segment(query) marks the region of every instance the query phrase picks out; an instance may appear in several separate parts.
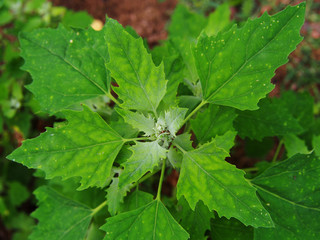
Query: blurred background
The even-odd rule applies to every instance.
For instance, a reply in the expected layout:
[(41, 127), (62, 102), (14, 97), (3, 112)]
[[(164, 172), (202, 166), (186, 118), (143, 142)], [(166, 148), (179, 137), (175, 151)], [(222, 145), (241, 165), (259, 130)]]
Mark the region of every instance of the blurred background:
[[(27, 32), (42, 27), (56, 27), (60, 24), (75, 28), (86, 28), (90, 26), (97, 30), (101, 29), (104, 23), (106, 15), (117, 20), (124, 26), (130, 25), (148, 44), (149, 48), (155, 47), (167, 38), (167, 27), (170, 22), (170, 17), (177, 5), (181, 4), (194, 14), (207, 16), (224, 2), (228, 2), (231, 12), (231, 19), (236, 23), (240, 24), (248, 18), (259, 16), (266, 11), (272, 14), (281, 10), (289, 4), (294, 5), (303, 1), (275, 0), (233, 0), (227, 1), (205, 0), (70, 0), (0, 0), (0, 240), (6, 240), (13, 239), (18, 240), (27, 238), (36, 222), (29, 214), (36, 209), (36, 202), (32, 194), (35, 189), (47, 181), (34, 177), (41, 174), (28, 169), (19, 164), (6, 160), (6, 156), (19, 146), (23, 140), (37, 136), (48, 127), (52, 127), (55, 118), (41, 111), (38, 103), (24, 86), (32, 82), (29, 74), (20, 69), (23, 64), (23, 60), (19, 54), (19, 46), (18, 35), (22, 30)], [(316, 117), (320, 112), (320, 94), (319, 90), (320, 76), (320, 0), (309, 0), (307, 4), (306, 21), (302, 29), (304, 40), (290, 56), (289, 63), (281, 67), (276, 72), (276, 76), (271, 80), (277, 87), (270, 93), (270, 97), (279, 97), (284, 90), (307, 91), (314, 99), (313, 111)], [(236, 147), (232, 151), (232, 155), (229, 161), (235, 164), (240, 168), (249, 168), (262, 159), (270, 161), (277, 148), (278, 140), (271, 138), (265, 139), (261, 142), (238, 138)], [(176, 183), (177, 173), (173, 172), (166, 182), (168, 188)], [(280, 159), (285, 150), (280, 149)], [(320, 129), (318, 120), (315, 129)], [(258, 149), (255, 153), (252, 149)]]

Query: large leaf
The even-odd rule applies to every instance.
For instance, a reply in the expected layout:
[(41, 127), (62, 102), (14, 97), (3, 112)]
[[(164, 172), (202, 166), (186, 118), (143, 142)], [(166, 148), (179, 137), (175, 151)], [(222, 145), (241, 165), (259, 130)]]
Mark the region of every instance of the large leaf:
[(39, 222), (33, 231), (29, 239), (34, 240), (40, 240), (44, 239), (53, 240), (59, 239), (64, 240), (84, 239), (93, 215), (93, 210), (84, 205), (66, 198), (61, 195), (49, 187), (44, 186), (39, 188), (34, 192), (39, 202), (39, 208), (31, 215), (39, 220)]
[(251, 181), (257, 187), (259, 196), (264, 205), (269, 212), (275, 224), (275, 228), (266, 229), (262, 228), (255, 229), (255, 239), (259, 240), (272, 239), (283, 239), (298, 240), (303, 239), (314, 240), (319, 239), (320, 233), (320, 177), (320, 170), (319, 163), (320, 159), (314, 155), (302, 155), (298, 154), (293, 157), (274, 166), (268, 169)]
[(104, 44), (104, 36), (103, 31), (97, 32), (91, 29), (87, 30), (68, 30), (61, 25), (56, 29), (39, 29), (29, 33), (21, 33), (19, 37), (22, 51), (21, 55), (25, 61), (23, 69), (29, 72), (33, 78), (32, 84), (28, 85), (28, 89), (35, 95), (45, 111), (53, 113), (79, 102), (102, 95), (108, 94), (109, 89), (110, 77), (105, 65), (108, 60), (108, 52), (106, 44)]
[(47, 128), (47, 131), (34, 139), (24, 141), (21, 147), (8, 156), (9, 159), (21, 163), (30, 168), (35, 168), (43, 170), (46, 174), (46, 178), (50, 179), (59, 176), (65, 179), (77, 176), (81, 177), (81, 185), (79, 189), (82, 189), (93, 186), (103, 187), (107, 178), (110, 174), (112, 165), (115, 158), (126, 140), (124, 139), (107, 124), (98, 114), (91, 111), (88, 107), (84, 106), (84, 110), (80, 112), (67, 110), (62, 112), (68, 121), (68, 124), (61, 127), (51, 128)]
[(222, 135), (229, 130), (233, 129), (233, 121), (237, 116), (234, 109), (227, 107), (213, 105), (209, 105), (203, 112), (197, 114), (197, 117), (193, 120), (191, 120), (191, 126), (196, 136), (198, 143), (204, 143), (209, 141), (217, 135)]
[(278, 99), (270, 99), (266, 98), (259, 102), (259, 109), (254, 111), (238, 111), (238, 116), (235, 121), (234, 125), (239, 134), (242, 138), (249, 137), (250, 139), (254, 139), (261, 140), (265, 137), (272, 136), (283, 136), (289, 134), (298, 134), (304, 131), (303, 130), (298, 121), (292, 114), (286, 106), (286, 104)]
[(257, 104), (261, 98), (264, 98), (266, 94), (272, 90), (273, 86), (270, 82), (275, 70), (288, 61), (287, 57), (295, 48), (302, 39), (300, 35), (300, 29), (304, 21), (305, 2), (293, 7), (289, 6), (283, 11), (275, 15), (271, 16), (264, 14), (259, 18), (254, 20), (248, 20), (244, 26), (240, 28), (234, 26), (227, 32), (220, 32), (217, 36), (209, 37), (204, 34), (200, 37), (194, 51), (197, 69), (202, 86), (204, 100), (215, 104), (229, 106), (244, 110), (246, 109), (251, 110), (258, 109)]
[(122, 106), (126, 108), (133, 109), (151, 111), (156, 114), (156, 110), (159, 104), (166, 92), (166, 83), (164, 69), (161, 63), (157, 68), (154, 64), (150, 54), (147, 51), (144, 46), (141, 38), (134, 38), (118, 23), (114, 20), (108, 18), (105, 28), (105, 39), (107, 43), (110, 57), (110, 62), (106, 65), (110, 71), (113, 78), (114, 78), (120, 87), (113, 89), (123, 101)]
[[(237, 218), (246, 225), (251, 225), (255, 227), (272, 227), (273, 223), (267, 211), (263, 208), (256, 195), (256, 190), (248, 183), (244, 177), (244, 172), (238, 169), (224, 160), (229, 155), (227, 151), (216, 146), (215, 140), (206, 144), (195, 150), (187, 151), (182, 150), (184, 154), (180, 175), (177, 186), (177, 198), (184, 196), (193, 210), (200, 199), (208, 206), (209, 210), (215, 210), (220, 216), (224, 216), (228, 218), (233, 217)], [(217, 142), (223, 142), (221, 137)], [(229, 137), (229, 135), (224, 136)]]
[(166, 149), (160, 146), (157, 141), (152, 142), (137, 142), (136, 145), (132, 146), (130, 149), (133, 153), (127, 161), (122, 164), (124, 167), (124, 171), (121, 173), (119, 181), (119, 187), (121, 188), (126, 185), (135, 182), (140, 178), (146, 173), (150, 171), (152, 172), (155, 167), (159, 165), (161, 159), (166, 158)]
[(188, 239), (189, 235), (174, 219), (166, 208), (160, 200), (155, 200), (150, 203), (138, 209), (120, 214), (116, 216), (107, 219), (107, 223), (101, 227), (106, 233), (105, 240), (126, 239), (153, 239), (151, 240), (172, 239), (181, 240)]

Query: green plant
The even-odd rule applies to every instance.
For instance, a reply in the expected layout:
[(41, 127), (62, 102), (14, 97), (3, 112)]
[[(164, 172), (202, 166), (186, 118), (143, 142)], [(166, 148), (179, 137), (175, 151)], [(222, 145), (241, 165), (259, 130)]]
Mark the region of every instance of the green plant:
[[(272, 16), (265, 14), (257, 19), (249, 20), (240, 28), (226, 20), (224, 24), (206, 18), (189, 12), (180, 5), (175, 12), (169, 30), (170, 37), (163, 45), (152, 50), (152, 57), (148, 52), (141, 38), (129, 32), (114, 20), (108, 19), (102, 31), (70, 29), (60, 26), (56, 29), (42, 29), (20, 34), (20, 41), (25, 64), (23, 68), (32, 74), (33, 82), (28, 87), (42, 105), (43, 110), (66, 120), (58, 123), (36, 138), (25, 142), (7, 158), (38, 170), (38, 174), (54, 180), (34, 191), (40, 206), (32, 215), (40, 221), (29, 238), (37, 239), (98, 239), (205, 239), (208, 233), (213, 240), (222, 235), (224, 239), (253, 239), (253, 231), (255, 239), (316, 239), (320, 231), (318, 226), (319, 214), (318, 198), (319, 178), (318, 157), (303, 146), (302, 134), (309, 136), (314, 119), (309, 95), (290, 93), (277, 100), (263, 99), (274, 88), (270, 81), (276, 68), (286, 63), (288, 55), (302, 39), (299, 32), (304, 20), (305, 2)], [(290, 159), (277, 163), (277, 152), (273, 162), (257, 168), (257, 177), (248, 174), (225, 161), (233, 145), (238, 131), (240, 136), (259, 140), (265, 137), (278, 136), (285, 142)], [(106, 110), (100, 117), (94, 105), (87, 107), (84, 103), (80, 111), (72, 110), (80, 104), (104, 96), (117, 105), (102, 104)], [(163, 181), (173, 169), (180, 172), (178, 184), (169, 195), (162, 194)], [(311, 136), (311, 142), (316, 146), (319, 138)], [(304, 100), (293, 105), (291, 100), (297, 98)], [(228, 8), (224, 6), (218, 10), (228, 12)], [(304, 117), (312, 121), (306, 125)], [(186, 28), (179, 28), (182, 22)], [(103, 201), (105, 190), (107, 200)], [(154, 192), (154, 183), (158, 186)]]

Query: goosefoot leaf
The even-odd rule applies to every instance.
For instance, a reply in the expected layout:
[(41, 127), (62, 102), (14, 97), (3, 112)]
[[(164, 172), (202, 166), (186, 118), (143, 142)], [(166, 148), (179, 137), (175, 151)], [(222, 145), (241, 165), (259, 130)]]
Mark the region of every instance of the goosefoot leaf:
[(134, 38), (118, 23), (112, 19), (107, 19), (107, 22), (105, 26), (105, 39), (108, 45), (110, 60), (106, 67), (111, 71), (111, 76), (115, 79), (119, 86), (118, 88), (113, 88), (123, 102), (121, 106), (125, 108), (146, 111), (150, 111), (156, 114), (156, 110), (159, 104), (166, 92), (166, 82), (163, 64), (160, 64), (157, 68), (154, 64), (150, 54), (147, 51), (144, 46), (141, 38)]
[(275, 228), (266, 229), (262, 228), (255, 229), (254, 239), (258, 240), (281, 239), (299, 240), (302, 239), (315, 240), (319, 238), (320, 232), (320, 197), (319, 193), (320, 189), (320, 170), (319, 163), (320, 159), (314, 155), (304, 155), (298, 154), (287, 160), (281, 162), (265, 171), (260, 175), (251, 181), (257, 189), (259, 197), (270, 214), (275, 224)]
[(76, 31), (70, 30), (61, 25), (56, 29), (39, 29), (29, 33), (22, 32), (19, 36), (22, 51), (21, 55), (25, 61), (23, 68), (31, 74), (33, 81), (27, 88), (34, 94), (36, 98), (41, 104), (43, 110), (51, 114), (66, 108), (76, 103), (92, 98), (107, 94), (109, 92), (110, 76), (105, 65), (108, 60), (108, 52), (106, 44), (104, 44), (104, 36), (103, 31), (97, 32), (92, 29), (86, 30), (77, 29)]
[(33, 217), (37, 218), (39, 222), (28, 239), (35, 240), (42, 240), (45, 235), (45, 239), (52, 240), (61, 239), (65, 240), (84, 239), (93, 215), (93, 210), (82, 204), (66, 198), (51, 188), (46, 186), (42, 186), (35, 191), (35, 193), (39, 206), (36, 211), (32, 213)]
[(170, 239), (185, 240), (189, 238), (189, 234), (178, 224), (160, 200), (155, 200), (150, 203), (138, 209), (120, 214), (116, 216), (107, 219), (107, 223), (100, 228), (106, 232), (105, 240), (136, 239), (143, 239), (162, 240)]
[(159, 165), (161, 159), (166, 158), (166, 149), (160, 146), (157, 141), (152, 142), (138, 142), (133, 147), (129, 148), (133, 153), (127, 161), (123, 163), (124, 169), (119, 178), (119, 187), (121, 188), (124, 186), (137, 181), (146, 173), (150, 170), (152, 172), (155, 167)]
[(233, 26), (229, 31), (220, 33), (217, 36), (209, 37), (203, 34), (199, 37), (198, 42), (194, 50), (194, 55), (198, 73), (201, 82), (203, 93), (203, 99), (214, 104), (229, 106), (243, 110), (253, 110), (258, 108), (257, 104), (261, 98), (264, 98), (266, 94), (272, 90), (273, 86), (270, 82), (275, 70), (288, 61), (288, 56), (296, 47), (302, 39), (300, 35), (300, 29), (304, 22), (305, 2), (293, 7), (290, 6), (278, 14), (271, 16), (265, 13), (260, 18), (253, 20), (248, 20), (244, 26), (240, 28)]
[[(273, 224), (269, 214), (263, 207), (256, 196), (256, 191), (244, 177), (244, 172), (238, 169), (224, 160), (229, 155), (227, 150), (217, 147), (218, 143), (226, 146), (230, 144), (222, 144), (229, 141), (223, 141), (223, 136), (216, 142), (215, 138), (213, 141), (203, 145), (199, 149), (188, 151), (183, 151), (184, 155), (180, 175), (177, 186), (177, 196), (179, 200), (183, 195), (193, 210), (200, 199), (211, 210), (216, 210), (220, 217), (224, 216), (228, 218), (233, 217), (239, 219), (242, 223), (256, 227), (272, 227)], [(224, 136), (230, 138), (229, 133)], [(233, 140), (235, 135), (233, 134)]]
[(8, 156), (8, 159), (21, 163), (30, 168), (42, 169), (46, 174), (46, 178), (50, 179), (59, 176), (63, 179), (79, 176), (82, 178), (79, 190), (94, 186), (103, 187), (107, 176), (109, 176), (113, 162), (125, 141), (122, 137), (109, 126), (98, 114), (93, 112), (87, 107), (83, 105), (83, 111), (80, 112), (68, 110), (62, 111), (69, 124), (64, 126), (53, 128), (49, 128), (37, 138), (24, 141), (21, 147)]

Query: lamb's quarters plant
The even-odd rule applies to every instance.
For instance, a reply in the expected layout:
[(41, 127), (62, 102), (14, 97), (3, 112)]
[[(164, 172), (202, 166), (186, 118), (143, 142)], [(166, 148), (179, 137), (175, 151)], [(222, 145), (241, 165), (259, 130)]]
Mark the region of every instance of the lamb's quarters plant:
[[(47, 185), (35, 191), (40, 207), (32, 214), (40, 221), (29, 239), (89, 239), (102, 234), (98, 228), (104, 231), (104, 239), (204, 239), (208, 229), (213, 240), (223, 233), (226, 238), (257, 239), (315, 239), (320, 235), (319, 220), (319, 179), (318, 157), (313, 153), (309, 155), (309, 147), (301, 134), (309, 134), (311, 127), (304, 123), (304, 118), (313, 123), (312, 102), (307, 95), (287, 94), (280, 99), (263, 99), (274, 88), (270, 81), (276, 69), (287, 62), (287, 57), (301, 41), (300, 29), (304, 21), (305, 3), (301, 3), (272, 16), (265, 14), (238, 27), (227, 20), (222, 24), (214, 25), (218, 15), (230, 10), (224, 5), (208, 21), (204, 16), (193, 15), (181, 6), (175, 11), (169, 30), (171, 36), (163, 45), (152, 50), (146, 49), (143, 40), (112, 19), (108, 19), (102, 31), (71, 29), (60, 26), (56, 29), (42, 29), (20, 35), (22, 54), (25, 61), (24, 69), (32, 74), (33, 82), (28, 87), (40, 102), (44, 110), (66, 120), (58, 123), (37, 138), (24, 141), (21, 147), (7, 157), (12, 160), (42, 171), (47, 179), (61, 179), (67, 184), (71, 179), (79, 183), (78, 191), (96, 190), (99, 196), (106, 195), (106, 200), (94, 206), (85, 205), (71, 195), (65, 196)], [(237, 168), (226, 161), (238, 132), (240, 136), (259, 140), (269, 136), (277, 136), (282, 138), (288, 151), (289, 160), (267, 165), (268, 169), (253, 178), (245, 178), (245, 171)], [(88, 100), (105, 95), (116, 104), (109, 116), (102, 117), (84, 104)], [(173, 168), (180, 173), (177, 185), (170, 198), (161, 194), (163, 180)], [(152, 192), (152, 186), (146, 187), (146, 191), (138, 190), (156, 179), (158, 183), (157, 193)], [(302, 98), (307, 105), (291, 105), (294, 98)], [(179, 27), (187, 15), (190, 22), (184, 29)], [(83, 103), (82, 111), (73, 110), (78, 103)], [(319, 137), (311, 137), (310, 143), (318, 144)], [(295, 142), (304, 148), (294, 149)], [(301, 151), (306, 155), (295, 155)]]

